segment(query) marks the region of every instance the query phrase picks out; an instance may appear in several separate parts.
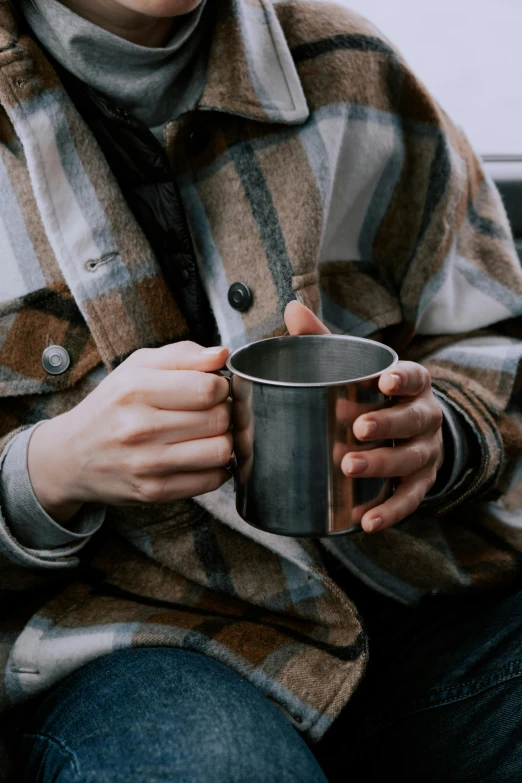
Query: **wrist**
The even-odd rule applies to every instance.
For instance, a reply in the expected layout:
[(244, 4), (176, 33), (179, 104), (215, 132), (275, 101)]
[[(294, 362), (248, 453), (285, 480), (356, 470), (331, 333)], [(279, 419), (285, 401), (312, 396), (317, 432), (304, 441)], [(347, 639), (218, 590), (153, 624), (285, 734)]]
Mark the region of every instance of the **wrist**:
[(29, 442), (27, 458), (28, 472), (33, 490), (39, 502), (50, 517), (59, 523), (66, 523), (82, 508), (83, 502), (74, 491), (74, 462), (69, 443), (68, 431), (69, 427), (68, 414), (63, 414), (43, 423), (35, 429)]

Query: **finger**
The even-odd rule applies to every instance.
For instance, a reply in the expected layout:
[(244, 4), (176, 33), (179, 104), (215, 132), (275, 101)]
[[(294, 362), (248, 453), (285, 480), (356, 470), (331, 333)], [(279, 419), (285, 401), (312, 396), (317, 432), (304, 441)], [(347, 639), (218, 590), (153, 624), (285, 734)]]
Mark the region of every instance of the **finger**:
[(350, 448), (347, 444), (340, 442), (336, 442), (333, 447), (332, 456), (332, 460), (333, 464), (337, 467), (341, 466), (346, 455), (350, 452)]
[(434, 484), (436, 476), (435, 472), (431, 469), (419, 472), (398, 483), (394, 495), (384, 503), (368, 512), (363, 516), (361, 524), (366, 533), (371, 533), (386, 529), (398, 523), (416, 511), (426, 494)]
[(399, 403), (392, 407), (373, 412), (369, 415), (360, 416), (354, 423), (353, 431), (356, 438), (363, 441), (412, 438), (424, 433), (433, 432), (439, 429), (442, 423), (442, 411), (438, 403), (421, 397), (413, 401), (409, 400), (404, 403)]
[(213, 437), (225, 434), (229, 430), (231, 419), (231, 406), (229, 402), (224, 402), (209, 410), (203, 411), (175, 411), (153, 410), (151, 415), (141, 421), (134, 415), (119, 438), (128, 445), (138, 445), (152, 442), (170, 444)]
[(393, 494), (393, 479), (386, 479), (383, 484), (377, 496), (371, 500), (353, 507), (351, 515), (352, 521), (354, 525), (360, 525), (362, 519), (367, 512), (380, 506)]
[(330, 334), (329, 330), (315, 315), (312, 311), (297, 301), (291, 301), (287, 306), (285, 310), (284, 317), (285, 323), (290, 334), (291, 335), (322, 334)]
[(152, 369), (145, 369), (137, 378), (134, 371), (129, 381), (129, 391), (132, 401), (140, 402), (159, 409), (185, 411), (210, 410), (227, 399), (229, 395), (229, 383), (227, 379), (216, 374), (187, 370), (171, 371)]
[(253, 450), (254, 432), (252, 427), (242, 430), (234, 430), (233, 435), (234, 452), (237, 458), (238, 462), (242, 463), (251, 459), (253, 454)]
[(251, 426), (252, 418), (252, 409), (250, 401), (246, 402), (234, 400), (232, 410), (233, 425), (235, 430), (241, 430), (249, 428)]
[(228, 466), (233, 453), (232, 433), (227, 433), (217, 437), (184, 442), (168, 446), (162, 452), (156, 463), (152, 472), (158, 475), (179, 472), (203, 470)]
[(336, 423), (340, 426), (352, 426), (356, 419), (364, 414), (371, 413), (380, 408), (374, 403), (367, 403), (357, 402), (343, 398), (337, 398), (335, 407), (336, 417)]
[(382, 374), (379, 380), (379, 389), (385, 394), (391, 396), (418, 396), (428, 391), (431, 387), (431, 377), (429, 371), (419, 364), (412, 362), (401, 361)]
[(435, 464), (439, 455), (439, 448), (434, 438), (415, 438), (395, 447), (384, 447), (362, 452), (351, 452), (345, 456), (341, 464), (341, 468), (344, 474), (350, 477), (384, 477), (407, 476), (420, 470), (426, 466)]
[(136, 503), (166, 503), (181, 499), (196, 497), (216, 490), (230, 479), (230, 473), (222, 468), (193, 472), (182, 472), (175, 474), (170, 474), (163, 477), (155, 477), (144, 482), (137, 492)]
[(191, 341), (182, 341), (154, 349), (148, 348), (141, 349), (133, 353), (122, 365), (136, 366), (166, 370), (195, 370), (203, 372), (213, 372), (219, 370), (225, 363), (228, 353), (228, 348), (220, 346), (205, 348)]
[(364, 455), (373, 450), (379, 448), (379, 444), (364, 444), (359, 448), (353, 444), (349, 445), (343, 441), (336, 441), (333, 446), (332, 453), (332, 462), (337, 467), (341, 467), (344, 457), (349, 453), (356, 457), (362, 456), (364, 459)]

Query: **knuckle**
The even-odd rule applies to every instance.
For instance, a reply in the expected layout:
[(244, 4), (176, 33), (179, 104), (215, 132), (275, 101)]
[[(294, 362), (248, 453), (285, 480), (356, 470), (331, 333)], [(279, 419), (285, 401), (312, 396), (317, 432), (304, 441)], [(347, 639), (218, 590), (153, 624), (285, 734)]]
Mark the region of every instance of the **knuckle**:
[(415, 370), (415, 384), (419, 387), (420, 392), (424, 391), (425, 384), (424, 369), (421, 365), (416, 365)]
[(224, 434), (228, 429), (230, 425), (230, 414), (226, 405), (219, 405), (210, 412), (209, 419), (209, 432), (212, 434)]
[(434, 443), (432, 448), (430, 449), (430, 453), (428, 463), (433, 466), (437, 464), (440, 454), (440, 448), (438, 443)]
[(419, 378), (421, 387), (423, 391), (431, 387), (431, 375), (429, 371), (425, 367), (421, 365), (417, 365), (419, 370)]
[(426, 492), (428, 492), (432, 489), (436, 482), (437, 478), (437, 472), (434, 470), (429, 473), (429, 474), (426, 479)]
[(230, 460), (232, 452), (231, 440), (228, 437), (224, 436), (216, 439), (215, 449), (215, 453), (216, 463), (219, 465), (226, 465)]
[(411, 488), (409, 488), (406, 494), (407, 498), (407, 513), (410, 514), (414, 512), (418, 507), (422, 501), (424, 497), (425, 493), (424, 488), (424, 484), (420, 484), (416, 482)]
[(150, 463), (140, 451), (132, 451), (127, 457), (125, 461), (126, 470), (129, 475), (135, 478), (140, 479), (148, 475), (152, 468)]
[(412, 390), (416, 388), (418, 394), (422, 394), (430, 382), (430, 375), (426, 368), (419, 364), (415, 363), (410, 365), (409, 378), (410, 380), (408, 385)]
[(442, 409), (438, 403), (436, 403), (433, 412), (433, 422), (435, 426), (439, 431), (442, 426), (442, 422), (444, 421), (444, 414), (442, 411)]
[(218, 382), (218, 377), (211, 374), (200, 373), (200, 375), (197, 392), (197, 398), (198, 402), (202, 407), (207, 408), (211, 407), (215, 400)]
[(418, 445), (411, 445), (411, 452), (412, 462), (415, 470), (421, 469), (426, 463), (426, 454), (425, 450), (422, 446)]
[(409, 409), (412, 425), (415, 432), (424, 432), (426, 418), (425, 417), (425, 411), (421, 405), (412, 405)]
[(118, 405), (131, 405), (137, 402), (142, 396), (144, 390), (146, 390), (146, 385), (140, 373), (136, 372), (135, 368), (127, 367), (122, 370), (114, 380), (111, 403)]
[(198, 348), (197, 344), (192, 341), (185, 340), (175, 344), (177, 349), (181, 354), (190, 353), (194, 353), (194, 350)]
[(424, 482), (420, 483), (416, 493), (415, 500), (415, 509), (419, 507), (424, 500), (427, 493), (431, 487), (430, 488), (425, 480)]
[(139, 418), (122, 415), (120, 418), (117, 428), (117, 439), (120, 444), (124, 446), (131, 446), (141, 444), (147, 437), (147, 430)]
[(136, 500), (141, 503), (148, 504), (152, 504), (160, 502), (162, 500), (164, 489), (163, 482), (157, 479), (150, 479), (138, 483), (135, 490), (136, 496)]

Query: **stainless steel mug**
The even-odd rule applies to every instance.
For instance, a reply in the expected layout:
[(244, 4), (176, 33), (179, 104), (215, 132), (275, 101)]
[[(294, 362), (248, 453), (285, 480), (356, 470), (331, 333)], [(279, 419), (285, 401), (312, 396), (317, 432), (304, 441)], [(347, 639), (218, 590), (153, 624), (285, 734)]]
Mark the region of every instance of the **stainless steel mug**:
[(375, 448), (383, 442), (361, 443), (353, 435), (353, 422), (363, 413), (382, 408), (392, 403), (378, 388), (379, 375), (397, 362), (398, 356), (389, 347), (371, 340), (341, 335), (311, 335), (272, 338), (252, 343), (233, 352), (226, 363), (231, 375), (232, 414), (235, 456), (237, 461), (235, 476), (237, 511), (244, 520), (260, 529), (281, 535), (319, 537), (341, 534), (361, 529), (359, 525), (364, 512), (383, 502), (392, 492), (391, 481), (377, 478), (348, 478), (342, 473), (340, 465), (344, 454)]

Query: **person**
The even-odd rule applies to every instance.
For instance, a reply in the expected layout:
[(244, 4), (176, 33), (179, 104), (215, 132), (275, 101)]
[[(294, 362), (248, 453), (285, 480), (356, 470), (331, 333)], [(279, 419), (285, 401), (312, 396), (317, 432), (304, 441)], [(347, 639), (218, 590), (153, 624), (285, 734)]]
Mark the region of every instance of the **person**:
[[(520, 710), (520, 424), (522, 275), (501, 201), (469, 145), (387, 40), (370, 23), (345, 7), (299, 0), (5, 0), (0, 5), (0, 387), (1, 401), (0, 522), (3, 739), (15, 780), (65, 783), (159, 781), (298, 781), (376, 780), (393, 771), (405, 781), (516, 781), (521, 775)], [(374, 448), (342, 457), (345, 475), (395, 477), (395, 494), (362, 517), (360, 533), (331, 539), (289, 539), (257, 531), (237, 517), (228, 468), (233, 449), (228, 381), (218, 374), (230, 349), (269, 336), (330, 331), (377, 339), (396, 348), (402, 361), (380, 378), (380, 390), (397, 400), (393, 407), (358, 417), (353, 434)]]

